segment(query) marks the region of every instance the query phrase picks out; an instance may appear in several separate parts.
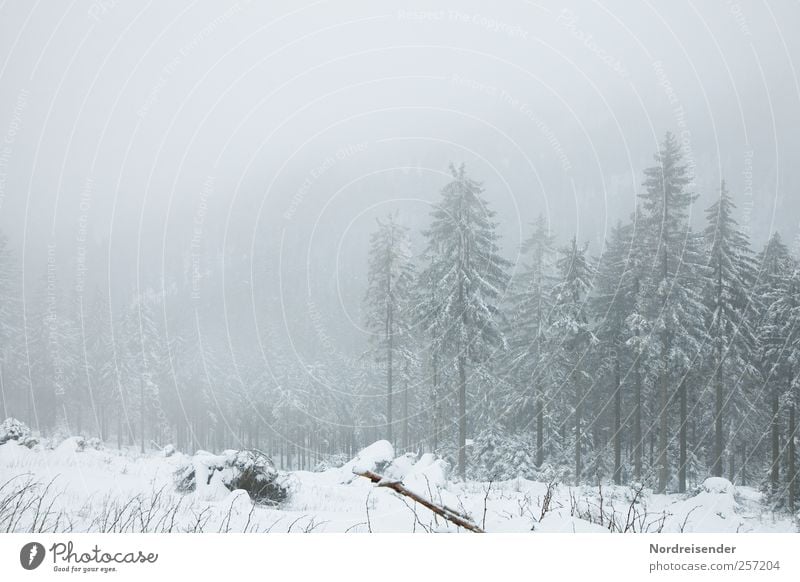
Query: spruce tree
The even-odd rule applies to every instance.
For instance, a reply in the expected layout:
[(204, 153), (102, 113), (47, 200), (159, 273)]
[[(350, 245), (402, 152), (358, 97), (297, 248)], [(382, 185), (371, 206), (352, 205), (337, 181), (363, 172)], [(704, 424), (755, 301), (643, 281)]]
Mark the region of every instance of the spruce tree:
[[(691, 180), (688, 167), (684, 161), (679, 143), (673, 134), (667, 133), (659, 152), (655, 156), (656, 165), (645, 170), (645, 191), (641, 196), (644, 216), (645, 244), (650, 266), (647, 273), (646, 290), (652, 338), (659, 356), (654, 364), (657, 386), (658, 441), (656, 462), (658, 469), (657, 492), (666, 492), (670, 476), (669, 447), (672, 437), (670, 430), (670, 406), (674, 397), (671, 387), (677, 384), (680, 407), (679, 434), (681, 457), (686, 456), (687, 386), (682, 380), (685, 373), (692, 365), (699, 353), (704, 317), (704, 309), (700, 292), (701, 276), (697, 271), (703, 260), (700, 242), (690, 228), (688, 218), (689, 210), (697, 195), (687, 190)], [(681, 477), (685, 478), (683, 458), (681, 459)]]
[(785, 325), (784, 296), (792, 273), (798, 267), (778, 233), (774, 233), (760, 254), (758, 260), (758, 282), (756, 288), (756, 295), (763, 304), (767, 306), (758, 322), (759, 354), (759, 362), (762, 376), (767, 387), (770, 415), (770, 491), (772, 495), (778, 494), (780, 483), (781, 398), (785, 392), (786, 380), (789, 376), (789, 363), (785, 356), (785, 347), (787, 342)]
[[(796, 417), (800, 379), (800, 273), (796, 262), (776, 234), (770, 240), (762, 255), (760, 277), (769, 283), (766, 299), (769, 305), (762, 326), (762, 338), (767, 376), (771, 385), (772, 405), (772, 489), (777, 502), (786, 499), (789, 510), (793, 513), (797, 502)], [(781, 435), (780, 423), (782, 415), (787, 423), (784, 448), (780, 447)], [(785, 458), (785, 486), (779, 486), (781, 457)]]
[[(616, 484), (622, 483), (623, 413), (623, 376), (634, 359), (631, 342), (633, 331), (629, 325), (630, 318), (635, 310), (638, 292), (634, 240), (634, 225), (618, 223), (612, 230), (604, 252), (599, 262), (592, 300), (592, 310), (595, 322), (595, 334), (598, 339), (597, 347), (605, 374), (611, 377), (611, 393), (613, 401), (613, 423), (611, 432), (613, 440), (614, 458), (613, 479)], [(641, 421), (639, 417), (638, 431), (641, 432)], [(641, 439), (641, 433), (634, 438)], [(639, 411), (633, 410), (634, 417)]]
[(446, 347), (448, 357), (454, 362), (457, 373), (458, 410), (456, 415), (458, 423), (458, 474), (464, 479), (466, 471), (467, 401), (471, 365), (477, 368), (486, 367), (495, 351), (504, 345), (499, 306), (507, 287), (509, 262), (500, 255), (495, 214), (484, 199), (482, 184), (468, 178), (463, 165), (457, 169), (451, 165), (452, 181), (442, 189), (442, 199), (432, 213), (432, 223), (426, 234), (428, 241), (428, 254), (433, 258), (426, 279), (437, 281), (436, 305), (426, 307), (424, 315), (427, 329), (437, 329), (436, 343)]
[(510, 392), (504, 399), (504, 415), (514, 415), (515, 425), (520, 418), (527, 427), (534, 420), (536, 426), (535, 463), (540, 468), (544, 461), (545, 403), (551, 390), (559, 383), (558, 369), (549, 362), (553, 300), (552, 291), (558, 279), (556, 268), (557, 253), (555, 240), (543, 216), (539, 216), (528, 239), (521, 246), (522, 265), (519, 274), (514, 277), (510, 289), (508, 302), (506, 372), (510, 386)]
[(553, 327), (557, 335), (558, 349), (556, 357), (566, 383), (574, 388), (572, 414), (574, 422), (574, 475), (577, 486), (583, 472), (583, 453), (585, 435), (583, 431), (583, 414), (586, 395), (586, 386), (591, 384), (592, 378), (587, 365), (588, 351), (594, 339), (589, 322), (588, 295), (592, 286), (593, 269), (586, 256), (586, 247), (579, 247), (574, 237), (569, 245), (561, 250), (557, 265), (561, 279), (554, 289), (554, 304)]
[(746, 412), (743, 408), (742, 386), (755, 370), (749, 360), (756, 347), (756, 339), (752, 329), (753, 309), (750, 293), (755, 281), (755, 263), (747, 237), (739, 228), (733, 216), (735, 206), (723, 180), (718, 199), (707, 211), (707, 224), (705, 235), (709, 270), (705, 293), (708, 320), (707, 327), (711, 352), (712, 379), (714, 398), (714, 439), (712, 459), (712, 473), (716, 476), (723, 476), (723, 455), (728, 452), (729, 464), (733, 466), (737, 443), (725, 443), (726, 425), (732, 422), (727, 412), (731, 409), (737, 410), (736, 418), (740, 420)]
[[(399, 223), (396, 214), (390, 214), (386, 219), (378, 220), (378, 228), (372, 235), (370, 241), (368, 271), (368, 287), (365, 299), (367, 327), (371, 332), (374, 359), (386, 366), (386, 439), (394, 443), (394, 405), (395, 381), (398, 371), (402, 374), (407, 373), (411, 356), (412, 295), (415, 278), (408, 229)], [(404, 432), (404, 441), (408, 439), (407, 428)], [(408, 402), (405, 390), (404, 404)]]

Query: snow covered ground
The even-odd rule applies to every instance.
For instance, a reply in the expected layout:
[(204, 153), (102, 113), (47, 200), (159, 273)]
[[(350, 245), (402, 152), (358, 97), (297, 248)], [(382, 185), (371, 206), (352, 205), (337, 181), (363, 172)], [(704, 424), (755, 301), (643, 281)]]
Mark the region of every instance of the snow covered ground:
[(141, 455), (127, 451), (84, 447), (73, 437), (51, 450), (39, 444), (30, 449), (12, 440), (0, 446), (0, 531), (48, 531), (149, 532), (173, 531), (238, 532), (391, 532), (460, 531), (457, 527), (409, 499), (353, 474), (353, 470), (380, 469), (387, 478), (399, 481), (415, 493), (470, 516), (473, 522), (488, 532), (602, 532), (606, 531), (651, 532), (797, 532), (797, 527), (786, 514), (773, 514), (765, 508), (756, 489), (733, 486), (722, 478), (709, 479), (697, 490), (685, 495), (659, 495), (626, 487), (568, 487), (518, 479), (492, 483), (448, 481), (446, 463), (429, 455), (395, 457), (390, 444), (380, 440), (344, 466), (322, 472), (297, 471), (279, 474), (278, 482), (288, 489), (288, 498), (277, 508), (252, 503), (244, 490), (230, 492), (218, 482), (201, 483), (194, 492), (183, 494), (176, 492), (174, 472), (193, 460), (182, 453)]

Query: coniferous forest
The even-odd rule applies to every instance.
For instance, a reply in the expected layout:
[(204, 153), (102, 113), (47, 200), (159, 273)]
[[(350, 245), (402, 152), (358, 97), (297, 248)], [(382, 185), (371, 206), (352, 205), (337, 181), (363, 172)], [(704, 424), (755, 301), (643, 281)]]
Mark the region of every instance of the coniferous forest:
[[(390, 440), (399, 452), (434, 452), (447, 459), (459, 477), (485, 480), (521, 477), (570, 483), (644, 483), (658, 492), (686, 492), (713, 475), (763, 490), (775, 506), (795, 511), (798, 501), (797, 409), (800, 392), (800, 260), (776, 231), (761, 248), (755, 247), (741, 226), (736, 194), (722, 182), (714, 192), (697, 192), (678, 139), (667, 132), (650, 166), (643, 171), (635, 212), (621, 217), (600, 246), (551, 227), (546, 212), (524, 218), (527, 230), (516, 260), (504, 247), (491, 195), (467, 166), (455, 164), (428, 217), (386, 213), (363, 244), (369, 248), (360, 319), (367, 338), (346, 361), (329, 358), (313, 303), (308, 305), (312, 329), (323, 347), (313, 359), (301, 356), (275, 332), (282, 320), (236, 310), (250, 295), (226, 282), (212, 264), (199, 271), (191, 262), (149, 286), (132, 286), (123, 302), (98, 287), (79, 296), (49, 263), (39, 280), (22, 280), (18, 249), (0, 238), (0, 414), (19, 419), (45, 435), (77, 434), (144, 451), (171, 443), (183, 451), (252, 447), (268, 452), (282, 468), (308, 468), (348, 457), (378, 438)], [(222, 287), (228, 300), (222, 314), (194, 294), (199, 277), (207, 288)], [(231, 337), (226, 328), (252, 325), (257, 329), (249, 340)], [(267, 312), (280, 312), (280, 299), (260, 296), (254, 303)], [(700, 195), (714, 203), (698, 209)], [(691, 219), (704, 212), (704, 227)]]

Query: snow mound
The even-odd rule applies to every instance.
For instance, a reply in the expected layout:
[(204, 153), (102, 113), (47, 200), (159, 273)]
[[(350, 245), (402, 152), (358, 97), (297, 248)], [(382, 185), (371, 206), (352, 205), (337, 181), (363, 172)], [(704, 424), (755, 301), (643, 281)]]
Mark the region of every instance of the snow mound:
[(4, 444), (9, 441), (16, 441), (21, 444), (30, 448), (39, 443), (37, 438), (32, 437), (30, 428), (19, 420), (10, 417), (4, 420), (0, 425), (0, 445)]
[(410, 490), (420, 495), (429, 495), (434, 490), (445, 488), (447, 484), (447, 477), (449, 469), (449, 465), (444, 459), (437, 459), (432, 453), (425, 453), (411, 468), (403, 478), (404, 485)]
[(59, 455), (69, 456), (75, 453), (84, 451), (86, 447), (86, 442), (84, 438), (79, 436), (67, 438), (55, 448), (55, 452)]
[(406, 453), (393, 460), (389, 466), (383, 471), (383, 478), (382, 482), (398, 482), (403, 480), (404, 478), (414, 466), (416, 462), (416, 454), (412, 453)]
[(705, 480), (702, 485), (702, 491), (713, 494), (720, 494), (733, 495), (735, 491), (733, 484), (728, 480), (721, 477), (712, 477)]
[(352, 480), (353, 473), (361, 473), (367, 471), (371, 471), (380, 474), (391, 464), (394, 459), (394, 450), (392, 444), (385, 440), (380, 440), (366, 447), (359, 452), (356, 457), (341, 467), (340, 471), (343, 479), (348, 481)]
[(219, 455), (200, 450), (187, 463), (179, 467), (175, 473), (176, 490), (183, 493), (193, 492), (198, 498), (206, 500), (222, 500), (228, 497), (231, 491), (242, 490), (248, 494), (248, 498), (263, 504), (276, 504), (284, 500), (287, 495), (286, 489), (277, 481), (278, 473), (269, 457), (259, 451), (247, 450), (227, 450)]

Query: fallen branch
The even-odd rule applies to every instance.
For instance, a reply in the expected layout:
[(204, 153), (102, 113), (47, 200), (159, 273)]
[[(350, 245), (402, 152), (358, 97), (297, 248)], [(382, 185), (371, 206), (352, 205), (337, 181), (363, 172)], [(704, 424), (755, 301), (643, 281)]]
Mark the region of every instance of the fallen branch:
[(446, 506), (440, 506), (414, 493), (408, 489), (400, 482), (386, 482), (383, 477), (371, 471), (365, 471), (363, 472), (356, 472), (355, 474), (366, 478), (382, 487), (387, 487), (399, 494), (408, 497), (438, 515), (444, 518), (458, 526), (476, 533), (485, 533), (482, 529), (470, 521), (470, 519), (462, 514)]

